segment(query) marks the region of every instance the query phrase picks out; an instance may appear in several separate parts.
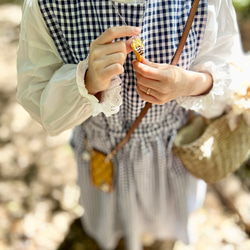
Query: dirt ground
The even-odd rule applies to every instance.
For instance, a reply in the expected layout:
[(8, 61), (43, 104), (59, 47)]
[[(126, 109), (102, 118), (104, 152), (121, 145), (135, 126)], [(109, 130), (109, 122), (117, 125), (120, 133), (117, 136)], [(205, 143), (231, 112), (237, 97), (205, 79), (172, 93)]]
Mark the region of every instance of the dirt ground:
[[(98, 250), (97, 244), (82, 231), (78, 218), (84, 213), (84, 209), (78, 205), (79, 190), (76, 184), (76, 168), (71, 149), (68, 142), (71, 131), (67, 131), (57, 137), (49, 137), (37, 123), (33, 121), (23, 108), (16, 101), (16, 70), (15, 66), (19, 27), (21, 16), (21, 8), (16, 5), (0, 5), (0, 249), (11, 250)], [(197, 237), (197, 242), (191, 245), (185, 245), (181, 242), (176, 243), (174, 250), (250, 250), (250, 239), (245, 227), (238, 215), (224, 204), (213, 187), (209, 186), (204, 206), (191, 216), (192, 230)], [(244, 47), (250, 50), (250, 40), (244, 40)], [(118, 249), (124, 249), (122, 242)], [(155, 249), (164, 250), (164, 248), (152, 248), (146, 250)], [(250, 26), (247, 26), (248, 32)]]

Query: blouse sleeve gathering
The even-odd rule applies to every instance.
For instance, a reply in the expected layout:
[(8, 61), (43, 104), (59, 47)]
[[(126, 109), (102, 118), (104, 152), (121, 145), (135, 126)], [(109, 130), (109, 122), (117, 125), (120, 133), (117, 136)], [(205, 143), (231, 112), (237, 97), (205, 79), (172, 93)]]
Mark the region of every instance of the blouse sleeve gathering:
[(18, 52), (17, 53), (17, 73), (18, 77), (17, 92), (17, 98), (19, 103), (29, 112), (31, 116), (41, 124), (50, 135), (57, 135), (65, 130), (70, 129), (80, 124), (93, 115), (103, 112), (108, 116), (119, 111), (121, 100), (117, 98), (107, 100), (106, 96), (112, 96), (112, 93), (119, 91), (120, 85), (119, 77), (112, 79), (111, 88), (103, 92), (101, 104), (95, 96), (88, 94), (84, 84), (84, 76), (88, 66), (87, 59), (77, 65), (73, 64), (64, 64), (56, 48), (41, 14), (37, 1), (26, 0), (24, 4)]
[(181, 97), (176, 100), (184, 108), (193, 110), (208, 118), (212, 118), (218, 116), (223, 113), (224, 110), (228, 103), (229, 97), (231, 93), (231, 76), (230, 63), (242, 54), (241, 42), (238, 29), (236, 16), (234, 8), (232, 4), (232, 0), (208, 0), (208, 20), (203, 43), (196, 59), (191, 66), (190, 70), (198, 72), (207, 72), (211, 74), (213, 78), (213, 86), (209, 93), (205, 95), (197, 96)]

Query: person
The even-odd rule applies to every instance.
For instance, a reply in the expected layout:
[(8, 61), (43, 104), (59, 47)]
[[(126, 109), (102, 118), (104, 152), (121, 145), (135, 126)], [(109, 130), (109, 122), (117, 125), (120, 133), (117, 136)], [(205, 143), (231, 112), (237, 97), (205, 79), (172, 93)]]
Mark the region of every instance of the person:
[[(231, 79), (229, 61), (239, 53), (240, 41), (235, 12), (231, 0), (201, 0), (185, 46), (177, 66), (170, 65), (179, 42), (193, 1), (139, 0), (66, 0), (62, 1), (42, 0), (25, 0), (24, 4), (17, 58), (17, 68), (18, 74), (17, 95), (18, 101), (30, 114), (51, 135), (57, 135), (66, 130), (75, 128), (71, 140), (78, 168), (78, 182), (81, 190), (80, 201), (85, 210), (82, 220), (85, 231), (94, 238), (102, 249), (115, 249), (120, 238), (124, 237), (127, 250), (142, 250), (141, 236), (148, 234), (159, 240), (180, 240), (187, 244), (193, 239), (189, 229), (189, 214), (203, 205), (206, 189), (206, 183), (192, 176), (173, 153), (172, 148), (178, 129), (187, 124), (189, 110), (193, 110), (208, 118), (219, 116), (224, 111), (230, 91)], [(106, 154), (110, 152), (124, 137), (140, 113), (146, 102), (153, 104), (129, 140), (113, 159), (114, 171), (114, 190), (110, 193), (105, 193), (93, 186), (90, 176), (90, 163), (86, 138), (92, 147)], [(133, 39), (138, 36), (144, 40), (144, 57), (141, 63), (136, 61), (130, 45)]]

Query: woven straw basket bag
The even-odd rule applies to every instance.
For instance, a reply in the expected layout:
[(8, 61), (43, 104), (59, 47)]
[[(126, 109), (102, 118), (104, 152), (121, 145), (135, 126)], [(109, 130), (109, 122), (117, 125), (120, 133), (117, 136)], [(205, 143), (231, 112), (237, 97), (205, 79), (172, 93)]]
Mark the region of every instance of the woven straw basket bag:
[(248, 126), (242, 118), (236, 130), (231, 132), (228, 125), (227, 115), (224, 115), (207, 125), (204, 119), (200, 116), (195, 117), (190, 123), (179, 130), (173, 149), (174, 153), (179, 157), (184, 165), (190, 173), (199, 178), (202, 179), (208, 183), (213, 183), (225, 177), (236, 170), (248, 158), (250, 151), (250, 126)]

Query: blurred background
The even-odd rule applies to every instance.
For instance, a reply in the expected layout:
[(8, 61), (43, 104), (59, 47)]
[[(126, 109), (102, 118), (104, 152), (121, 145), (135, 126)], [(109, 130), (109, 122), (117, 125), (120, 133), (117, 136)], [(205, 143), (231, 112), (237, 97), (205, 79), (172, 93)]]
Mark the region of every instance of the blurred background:
[[(84, 213), (84, 209), (78, 205), (79, 192), (76, 182), (76, 167), (68, 141), (71, 131), (67, 131), (57, 137), (49, 137), (37, 123), (36, 124), (16, 101), (16, 55), (21, 17), (22, 0), (12, 1), (0, 0), (0, 250), (98, 250), (97, 246), (93, 240), (86, 236), (80, 225), (79, 217)], [(197, 243), (187, 246), (180, 242), (176, 243), (175, 250), (250, 250), (250, 161), (248, 160), (237, 172), (215, 185), (209, 185), (204, 206), (191, 216), (192, 228), (198, 239)], [(237, 13), (244, 51), (250, 51), (250, 0), (234, 0)], [(122, 240), (117, 249), (124, 250)], [(149, 250), (165, 248), (144, 248)]]

